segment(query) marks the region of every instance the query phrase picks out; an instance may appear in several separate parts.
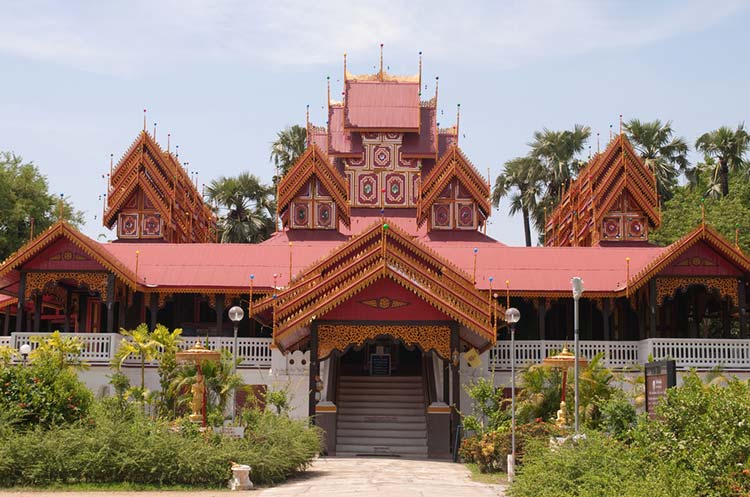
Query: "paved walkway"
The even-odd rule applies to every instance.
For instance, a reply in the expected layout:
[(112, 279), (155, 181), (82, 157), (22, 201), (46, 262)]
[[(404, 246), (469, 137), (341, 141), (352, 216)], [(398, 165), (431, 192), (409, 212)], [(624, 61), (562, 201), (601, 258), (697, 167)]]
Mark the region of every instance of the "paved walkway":
[(463, 465), (449, 462), (379, 458), (322, 458), (315, 461), (309, 470), (279, 486), (248, 492), (230, 492), (226, 490), (204, 491), (166, 491), (118, 492), (102, 491), (88, 492), (74, 491), (61, 493), (48, 491), (18, 492), (0, 491), (0, 497), (108, 497), (228, 497), (232, 495), (244, 495), (251, 497), (410, 497), (504, 497), (503, 486), (483, 484), (471, 481), (469, 472)]
[(253, 494), (264, 497), (294, 497), (298, 496), (313, 497), (423, 497), (496, 497), (505, 495), (502, 486), (484, 484), (471, 481), (469, 471), (461, 464), (439, 461), (413, 460), (381, 458), (322, 458), (315, 461), (313, 465), (307, 472), (279, 486), (262, 490)]

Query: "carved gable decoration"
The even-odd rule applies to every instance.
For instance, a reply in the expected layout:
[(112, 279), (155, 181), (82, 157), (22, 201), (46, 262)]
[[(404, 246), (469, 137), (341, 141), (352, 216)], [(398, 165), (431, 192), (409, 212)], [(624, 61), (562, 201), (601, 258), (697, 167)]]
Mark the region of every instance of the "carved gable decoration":
[(39, 270), (103, 270), (103, 266), (99, 263), (91, 258), (88, 254), (65, 238), (62, 238), (52, 243), (23, 265), (24, 269)]
[(705, 243), (701, 242), (691, 247), (675, 259), (673, 263), (660, 272), (660, 274), (667, 275), (694, 276), (732, 276), (739, 277), (744, 273), (738, 268), (734, 264)]
[(419, 225), (429, 220), (431, 229), (440, 230), (475, 230), (485, 222), (491, 211), (489, 199), (489, 185), (458, 147), (453, 145), (442, 157), (424, 180), (417, 214)]
[(279, 212), (286, 225), (293, 229), (337, 229), (339, 220), (349, 225), (349, 209), (346, 184), (340, 173), (332, 166), (329, 159), (315, 144), (309, 146), (295, 164), (279, 183)]

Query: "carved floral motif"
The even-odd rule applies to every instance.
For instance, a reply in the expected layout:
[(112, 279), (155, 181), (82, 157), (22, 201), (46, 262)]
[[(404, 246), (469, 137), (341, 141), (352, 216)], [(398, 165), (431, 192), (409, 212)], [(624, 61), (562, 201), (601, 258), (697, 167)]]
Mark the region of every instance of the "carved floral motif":
[(417, 345), (424, 351), (434, 350), (443, 358), (450, 358), (450, 339), (451, 331), (449, 326), (409, 325), (326, 325), (318, 325), (318, 333), (319, 345), (318, 354), (319, 358), (325, 358), (334, 350), (343, 351), (348, 347), (352, 345), (360, 348), (367, 340), (374, 339), (381, 335), (388, 335), (403, 342), (408, 346)]
[(102, 300), (106, 300), (108, 295), (107, 288), (107, 282), (108, 278), (106, 273), (92, 272), (31, 272), (26, 274), (26, 279), (25, 298), (28, 300), (34, 291), (38, 291), (42, 292), (48, 287), (57, 283), (62, 280), (75, 280), (79, 286), (86, 286), (91, 292), (99, 292)]
[(656, 279), (657, 303), (662, 303), (665, 299), (674, 295), (677, 290), (685, 290), (691, 285), (702, 285), (709, 289), (719, 290), (721, 297), (728, 297), (733, 304), (738, 303), (738, 284), (736, 279), (732, 278), (710, 277), (660, 277)]

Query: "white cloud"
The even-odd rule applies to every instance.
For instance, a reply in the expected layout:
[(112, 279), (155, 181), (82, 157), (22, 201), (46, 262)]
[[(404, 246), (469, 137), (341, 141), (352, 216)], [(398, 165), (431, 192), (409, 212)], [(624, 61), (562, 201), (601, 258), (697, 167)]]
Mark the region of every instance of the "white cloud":
[(269, 64), (273, 66), (306, 66), (339, 61), (342, 52), (374, 58), (380, 41), (395, 50), (424, 50), (432, 60), (456, 58), (506, 66), (542, 58), (640, 46), (705, 29), (746, 7), (740, 0), (713, 2), (698, 0), (675, 3), (574, 1), (561, 0), (486, 2), (452, 2), (379, 0), (375, 2), (287, 0), (254, 2), (235, 0), (133, 0), (126, 2), (76, 2), (41, 0), (11, 3), (2, 8), (4, 20), (0, 36), (0, 53), (62, 64), (93, 72), (120, 74), (138, 74), (174, 68), (179, 65), (221, 61)]

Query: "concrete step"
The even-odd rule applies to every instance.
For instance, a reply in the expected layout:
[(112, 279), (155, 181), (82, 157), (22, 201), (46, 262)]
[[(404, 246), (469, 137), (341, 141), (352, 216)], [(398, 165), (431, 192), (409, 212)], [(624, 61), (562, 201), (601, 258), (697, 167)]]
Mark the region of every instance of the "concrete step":
[(337, 444), (336, 450), (338, 455), (388, 455), (427, 456), (427, 447), (413, 447), (391, 446), (384, 445), (346, 444)]
[(387, 437), (371, 436), (371, 434), (363, 434), (363, 436), (347, 437), (341, 437), (337, 436), (337, 445), (364, 445), (402, 447), (426, 447), (427, 443), (426, 438), (419, 439), (395, 437)]
[(426, 431), (426, 421), (424, 417), (409, 421), (370, 421), (346, 419), (337, 419), (337, 430), (350, 430), (361, 431), (369, 429), (378, 430), (398, 430), (413, 431), (417, 432)]
[(419, 375), (405, 376), (375, 376), (364, 375), (360, 376), (339, 376), (341, 382), (373, 382), (377, 383), (398, 382), (404, 382), (421, 383), (423, 378)]
[(413, 395), (424, 391), (420, 388), (413, 388), (389, 387), (382, 385), (376, 385), (378, 386), (366, 387), (361, 387), (339, 386), (337, 393), (338, 397), (350, 395), (384, 395), (388, 396), (393, 395)]
[(377, 408), (386, 409), (417, 409), (424, 411), (425, 402), (419, 402), (389, 401), (369, 401), (364, 400), (360, 401), (348, 401), (350, 402), (339, 401), (338, 405), (348, 408), (370, 408), (379, 409)]
[(424, 404), (425, 400), (421, 391), (417, 391), (415, 392), (404, 393), (398, 392), (391, 394), (373, 394), (363, 392), (359, 392), (355, 394), (351, 393), (340, 393), (338, 396), (338, 403), (370, 402), (399, 402), (412, 403), (414, 402)]
[(337, 428), (337, 440), (349, 437), (366, 437), (375, 436), (387, 438), (420, 439), (420, 438), (425, 439), (427, 435), (426, 429), (414, 429), (410, 428), (404, 429), (392, 429), (391, 425), (384, 428), (372, 428), (368, 429), (362, 428)]
[(354, 407), (350, 407), (347, 405), (343, 405), (338, 408), (338, 416), (347, 415), (380, 416), (414, 416), (425, 415), (425, 409), (422, 405), (418, 407), (366, 407), (362, 408)]

